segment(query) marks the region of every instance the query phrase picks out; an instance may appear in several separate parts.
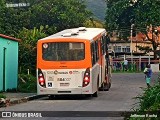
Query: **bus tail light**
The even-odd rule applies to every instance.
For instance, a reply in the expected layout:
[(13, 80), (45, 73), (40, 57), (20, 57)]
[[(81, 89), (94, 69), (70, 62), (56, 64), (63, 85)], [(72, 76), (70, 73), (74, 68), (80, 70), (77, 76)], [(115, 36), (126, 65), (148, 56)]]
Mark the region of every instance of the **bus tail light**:
[(45, 88), (46, 87), (45, 80), (44, 76), (41, 70), (39, 68), (38, 71), (38, 79), (39, 85)]
[(84, 74), (83, 83), (83, 87), (86, 87), (90, 82), (90, 68), (87, 68)]

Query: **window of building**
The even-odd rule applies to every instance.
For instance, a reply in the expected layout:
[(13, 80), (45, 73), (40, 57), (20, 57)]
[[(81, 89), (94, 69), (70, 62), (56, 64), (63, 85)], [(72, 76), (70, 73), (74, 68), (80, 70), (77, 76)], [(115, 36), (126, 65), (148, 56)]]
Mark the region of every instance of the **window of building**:
[(117, 52), (121, 52), (121, 46), (114, 46), (114, 51)]
[(125, 46), (123, 47), (122, 48), (122, 52), (130, 52), (130, 46)]

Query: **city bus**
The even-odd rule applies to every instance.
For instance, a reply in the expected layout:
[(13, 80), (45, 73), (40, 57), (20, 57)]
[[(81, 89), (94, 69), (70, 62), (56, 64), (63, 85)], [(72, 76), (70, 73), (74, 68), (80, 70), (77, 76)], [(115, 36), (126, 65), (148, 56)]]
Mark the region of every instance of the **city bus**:
[(47, 37), (38, 40), (37, 45), (37, 95), (49, 95), (47, 96), (56, 95), (86, 95), (97, 97), (99, 90), (109, 90), (111, 83), (111, 74), (109, 57), (108, 50), (108, 46), (109, 42), (107, 39), (106, 30), (102, 28), (92, 28), (81, 27), (77, 28), (67, 29)]

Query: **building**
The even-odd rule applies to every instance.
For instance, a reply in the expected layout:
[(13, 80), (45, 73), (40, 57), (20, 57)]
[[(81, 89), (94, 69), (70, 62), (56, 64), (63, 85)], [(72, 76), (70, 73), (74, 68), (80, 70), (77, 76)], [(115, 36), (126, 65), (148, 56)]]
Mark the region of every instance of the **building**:
[(0, 91), (4, 91), (17, 88), (18, 72), (18, 44), (20, 41), (20, 39), (18, 39), (1, 34), (0, 35)]
[(147, 53), (145, 55), (145, 51), (137, 49), (139, 48), (135, 46), (139, 46), (145, 47), (149, 46), (147, 47), (152, 48), (152, 43), (149, 41), (132, 41), (132, 43), (129, 41), (111, 41), (109, 48), (109, 52), (114, 54), (112, 55), (116, 58), (120, 57), (124, 57), (125, 54), (125, 58), (127, 55), (129, 59), (130, 58), (132, 53), (134, 59), (135, 58), (137, 57), (135, 56), (140, 56), (140, 55), (142, 56), (147, 55), (146, 57), (148, 58), (149, 53), (152, 57), (153, 56), (153, 52)]
[[(113, 59), (112, 58), (112, 62), (113, 66), (116, 66), (115, 70), (116, 68), (117, 70), (117, 64), (119, 64), (120, 63), (122, 67), (122, 65), (124, 60), (127, 59), (130, 66), (130, 70), (133, 69), (133, 65), (135, 66), (134, 70), (138, 70), (140, 71), (144, 69), (144, 68), (147, 64), (151, 64), (151, 67), (156, 65), (156, 67), (157, 67), (155, 71), (159, 71), (159, 60), (155, 60), (154, 57), (155, 50), (154, 52), (153, 49), (153, 45), (151, 41), (153, 40), (157, 43), (155, 44), (159, 44), (157, 47), (157, 52), (159, 52), (160, 48), (160, 28), (158, 29), (159, 28), (155, 29), (159, 32), (156, 33), (156, 32), (149, 31), (147, 35), (147, 36), (141, 32), (137, 33), (135, 37), (128, 37), (128, 40), (119, 40), (118, 38), (118, 34), (114, 33), (109, 46), (109, 52)], [(149, 49), (152, 51), (147, 51), (143, 49), (145, 48)], [(140, 50), (139, 48), (144, 48)], [(159, 57), (160, 59), (160, 56), (158, 56)]]
[[(154, 41), (155, 40), (158, 44), (160, 41), (160, 34), (157, 34), (157, 35), (151, 31), (149, 32), (148, 33), (148, 38), (147, 37), (146, 35), (140, 32), (136, 34), (136, 36), (131, 38), (130, 36), (128, 39), (128, 41), (120, 40), (119, 41), (116, 33), (114, 33), (112, 38), (111, 39), (111, 43), (109, 47), (109, 51), (114, 54), (114, 57), (122, 57), (122, 55), (125, 56), (123, 55), (128, 55), (129, 59), (132, 55), (133, 58), (137, 58), (135, 57), (141, 55), (145, 58), (151, 57), (152, 58), (154, 54), (153, 52), (144, 53), (146, 52), (143, 50), (138, 50), (140, 49), (136, 46), (145, 47), (147, 47), (151, 49), (153, 48), (152, 43), (152, 42), (148, 40), (148, 39), (152, 39), (152, 36)], [(157, 50), (160, 50), (160, 44), (157, 48)], [(157, 27), (157, 31), (160, 31), (160, 26), (159, 29)]]

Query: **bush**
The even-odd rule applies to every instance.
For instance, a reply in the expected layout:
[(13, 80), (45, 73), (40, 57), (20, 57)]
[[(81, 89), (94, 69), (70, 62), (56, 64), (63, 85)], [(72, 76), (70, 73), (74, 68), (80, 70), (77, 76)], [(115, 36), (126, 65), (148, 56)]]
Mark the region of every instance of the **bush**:
[[(158, 115), (158, 111), (160, 110), (160, 84), (158, 83), (156, 84), (152, 87), (147, 89), (147, 88), (142, 90), (145, 92), (141, 95), (135, 98), (138, 99), (139, 103), (137, 104), (139, 104), (139, 108), (135, 110), (136, 113), (141, 115), (145, 115), (148, 112), (150, 115), (152, 111), (154, 113), (152, 114)], [(151, 118), (147, 117), (149, 118), (131, 118), (128, 120), (157, 120), (160, 118), (153, 118), (149, 117)]]
[(160, 84), (157, 84), (152, 87), (148, 89), (146, 89), (144, 90), (144, 94), (138, 97), (136, 98), (138, 98), (140, 102), (140, 106), (139, 111), (155, 111), (159, 109), (160, 109)]
[(36, 77), (32, 75), (20, 74), (19, 73), (18, 80), (18, 89), (16, 89), (20, 92), (27, 92), (31, 93), (34, 92), (32, 93), (36, 92), (37, 87), (36, 78)]

